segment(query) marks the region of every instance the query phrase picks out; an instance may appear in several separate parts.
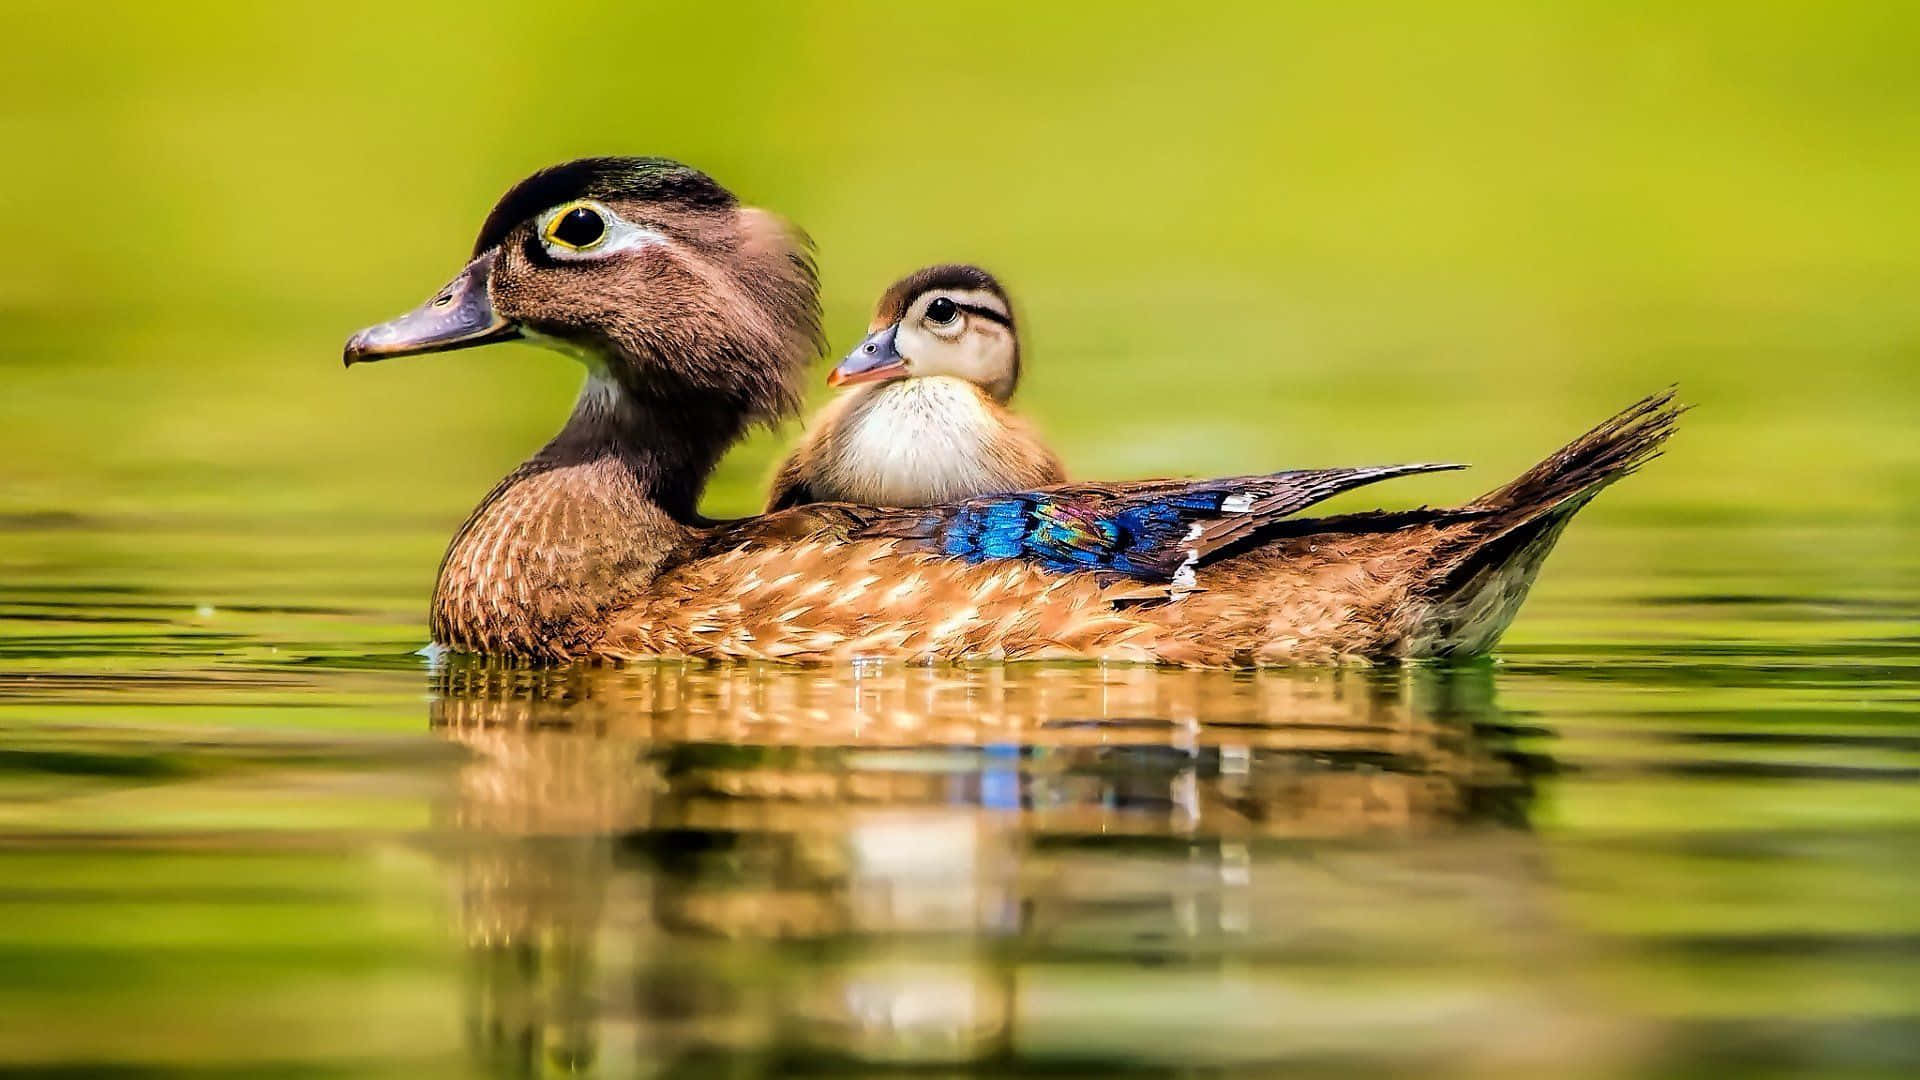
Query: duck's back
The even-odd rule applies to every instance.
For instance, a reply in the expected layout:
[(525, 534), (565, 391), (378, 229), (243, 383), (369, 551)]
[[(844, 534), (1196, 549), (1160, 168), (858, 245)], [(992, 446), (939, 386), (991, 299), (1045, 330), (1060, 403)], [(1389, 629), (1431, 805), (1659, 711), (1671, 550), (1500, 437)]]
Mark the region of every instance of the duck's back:
[(1060, 461), (1027, 424), (968, 381), (934, 375), (857, 388), (832, 401), (776, 475), (769, 503), (770, 511), (811, 502), (848, 502), (879, 506), (919, 506), (1048, 486), (1066, 479)]
[(1453, 466), (1424, 465), (1308, 470), (1215, 480), (1084, 484), (909, 510), (828, 504), (743, 520), (710, 533), (612, 620), (592, 649), (612, 659), (670, 656), (819, 662), (881, 657), (912, 661), (1070, 659), (1230, 666), (1418, 659), (1483, 654), (1499, 640), (1567, 521), (1601, 490), (1658, 456), (1681, 411), (1669, 392), (1640, 401), (1492, 492), (1461, 507), (1304, 518), (1298, 512), (1340, 493), (1381, 480)]

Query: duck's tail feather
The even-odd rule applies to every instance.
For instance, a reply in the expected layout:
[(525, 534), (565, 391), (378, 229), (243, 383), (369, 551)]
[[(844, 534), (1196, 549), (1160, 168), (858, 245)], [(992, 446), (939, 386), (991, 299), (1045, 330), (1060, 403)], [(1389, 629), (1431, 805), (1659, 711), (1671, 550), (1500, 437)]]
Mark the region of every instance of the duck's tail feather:
[(1432, 604), (1412, 654), (1420, 656), (1472, 655), (1490, 649), (1513, 618), (1544, 561), (1572, 516), (1606, 487), (1658, 457), (1686, 407), (1677, 403), (1673, 387), (1633, 404), (1508, 483), (1468, 505), (1483, 514), (1485, 522), (1463, 546), (1448, 553), (1428, 592)]
[(1573, 501), (1582, 502), (1657, 457), (1686, 407), (1675, 402), (1676, 388), (1670, 387), (1632, 405), (1531, 468), (1516, 479), (1474, 501), (1472, 506), (1529, 521)]

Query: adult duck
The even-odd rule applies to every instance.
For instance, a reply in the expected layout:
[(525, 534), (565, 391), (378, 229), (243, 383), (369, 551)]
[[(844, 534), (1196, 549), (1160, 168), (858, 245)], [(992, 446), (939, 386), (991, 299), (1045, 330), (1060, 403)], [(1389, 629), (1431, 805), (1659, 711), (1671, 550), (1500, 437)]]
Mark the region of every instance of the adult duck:
[(883, 506), (917, 506), (1049, 486), (1067, 479), (1059, 459), (1027, 423), (1006, 407), (1020, 379), (1022, 347), (1012, 305), (1004, 287), (988, 272), (972, 265), (946, 264), (924, 268), (895, 282), (879, 298), (867, 337), (832, 371), (829, 383), (849, 388), (826, 406), (776, 473), (767, 507), (770, 512), (807, 503), (836, 501)]
[(1668, 392), (1637, 403), (1497, 490), (1460, 508), (1295, 517), (1325, 497), (1383, 479), (1453, 466), (1422, 465), (1304, 470), (1212, 480), (1069, 485), (902, 510), (822, 503), (725, 523), (700, 517), (696, 503), (715, 461), (751, 424), (793, 412), (806, 364), (821, 351), (816, 279), (804, 241), (775, 216), (743, 205), (703, 172), (663, 159), (591, 158), (543, 170), (512, 188), (487, 217), (465, 269), (420, 309), (355, 334), (344, 349), (347, 364), (525, 337), (581, 358), (589, 377), (570, 418), (556, 437), (491, 491), (455, 536), (442, 563), (429, 618), (434, 641), (452, 649), (548, 662), (659, 657), (828, 661), (881, 657), (921, 661), (1065, 658), (1223, 666), (1412, 659), (1484, 652), (1499, 639), (1564, 525), (1598, 491), (1649, 460), (1671, 432), (1678, 411)]

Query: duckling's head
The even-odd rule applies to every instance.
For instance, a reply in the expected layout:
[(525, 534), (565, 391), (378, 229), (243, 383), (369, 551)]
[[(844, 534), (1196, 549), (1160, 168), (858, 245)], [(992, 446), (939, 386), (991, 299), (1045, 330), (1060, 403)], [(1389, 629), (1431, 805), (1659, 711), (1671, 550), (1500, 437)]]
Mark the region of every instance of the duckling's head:
[(344, 349), (347, 364), (523, 338), (568, 352), (637, 399), (683, 404), (702, 402), (744, 421), (770, 419), (796, 410), (805, 365), (822, 350), (816, 275), (806, 239), (770, 213), (741, 205), (729, 191), (699, 170), (661, 158), (602, 157), (577, 160), (540, 171), (517, 184), (500, 199), (482, 226), (469, 264), (431, 300), (406, 315), (356, 333)]
[(896, 282), (880, 297), (868, 336), (832, 371), (828, 382), (837, 386), (923, 376), (951, 376), (976, 384), (1001, 403), (1012, 397), (1020, 374), (1020, 350), (1012, 306), (1002, 285), (987, 271), (971, 265), (949, 264), (924, 268)]

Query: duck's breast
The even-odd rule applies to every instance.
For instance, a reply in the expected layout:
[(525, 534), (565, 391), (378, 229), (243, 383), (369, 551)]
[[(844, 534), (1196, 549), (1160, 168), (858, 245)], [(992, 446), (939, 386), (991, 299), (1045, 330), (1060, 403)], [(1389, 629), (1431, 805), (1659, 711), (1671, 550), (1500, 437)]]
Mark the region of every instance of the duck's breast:
[(818, 495), (823, 499), (892, 506), (922, 505), (1030, 486), (1012, 459), (999, 446), (1011, 433), (999, 408), (970, 383), (946, 377), (922, 377), (885, 384), (852, 403), (823, 445)]

